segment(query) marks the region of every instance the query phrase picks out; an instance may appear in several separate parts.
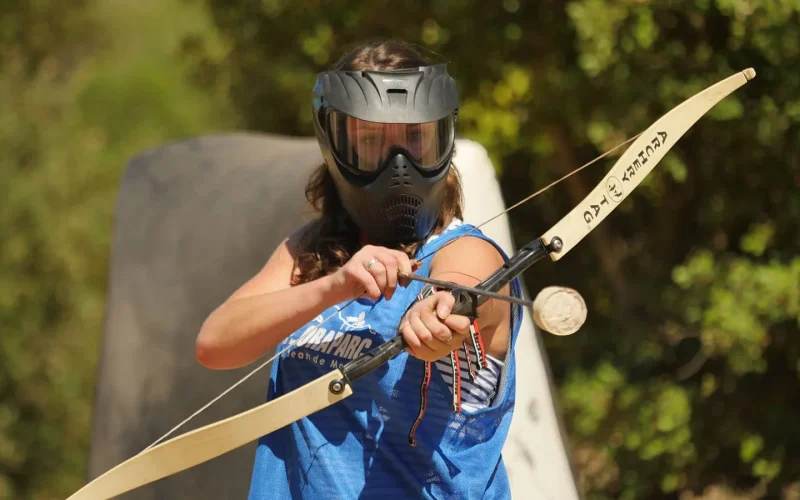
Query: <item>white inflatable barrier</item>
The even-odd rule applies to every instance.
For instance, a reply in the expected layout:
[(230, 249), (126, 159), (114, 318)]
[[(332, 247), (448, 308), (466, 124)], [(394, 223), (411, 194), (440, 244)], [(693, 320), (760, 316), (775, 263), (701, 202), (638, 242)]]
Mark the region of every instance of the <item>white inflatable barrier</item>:
[[(541, 332), (533, 324), (530, 308), (526, 308), (516, 347), (517, 363), (517, 388), (515, 413), (503, 454), (515, 499), (538, 499), (571, 500), (580, 498), (568, 456), (566, 439), (563, 435), (552, 391), (546, 356), (539, 338)], [(473, 141), (459, 140), (454, 161), (462, 176), (465, 206), (465, 222), (477, 225), (500, 213), (507, 208), (502, 196), (493, 166), (485, 148)], [(481, 230), (500, 244), (510, 256), (517, 249), (512, 239), (507, 215), (503, 215), (483, 226)], [(526, 289), (527, 298), (532, 298)]]

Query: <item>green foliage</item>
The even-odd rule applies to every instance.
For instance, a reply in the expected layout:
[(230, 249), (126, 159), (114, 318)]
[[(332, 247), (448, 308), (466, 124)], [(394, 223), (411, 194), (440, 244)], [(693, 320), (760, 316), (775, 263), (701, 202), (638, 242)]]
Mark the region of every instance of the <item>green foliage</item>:
[[(780, 496), (800, 477), (800, 400), (795, 395), (800, 389), (800, 150), (800, 5), (796, 1), (550, 0), (433, 0), (429, 2), (274, 0), (256, 2), (51, 0), (0, 5), (0, 173), (0, 411), (0, 498), (62, 498), (82, 482), (97, 341), (101, 329), (111, 217), (121, 168), (134, 152), (183, 136), (238, 127), (284, 134), (311, 135), (309, 96), (316, 72), (332, 65), (347, 46), (367, 40), (397, 38), (412, 42), (434, 62), (448, 62), (461, 92), (460, 133), (485, 145), (497, 167), (508, 205), (639, 132), (678, 103), (735, 71), (754, 66), (758, 78), (727, 98), (697, 123), (631, 197), (575, 250), (556, 265), (535, 266), (525, 277), (530, 290), (554, 283), (577, 287), (590, 305), (590, 320), (581, 332), (569, 338), (546, 338), (581, 486), (587, 498), (691, 498), (708, 493)], [(510, 214), (518, 243), (537, 237), (579, 202), (614, 160), (610, 157)]]
[[(0, 215), (0, 498), (64, 498), (83, 484), (98, 344), (104, 312), (108, 250), (117, 188), (124, 163), (136, 152), (182, 136), (193, 135), (213, 127), (231, 127), (225, 107), (188, 85), (174, 54), (183, 35), (210, 29), (201, 11), (167, 2), (143, 2), (111, 5), (77, 2), (14, 2), (0, 7), (0, 55), (0, 95), (4, 96), (0, 111), (0, 198), (4, 203)], [(156, 36), (141, 38), (141, 25), (156, 29)]]
[[(188, 53), (211, 90), (225, 84), (249, 128), (282, 133), (310, 135), (309, 97), (315, 73), (332, 65), (347, 46), (371, 39), (399, 38), (413, 43), (434, 62), (447, 61), (461, 91), (460, 133), (485, 145), (495, 163), (509, 204), (639, 132), (672, 107), (724, 77), (753, 66), (758, 78), (720, 103), (683, 138), (659, 167), (610, 219), (558, 265), (537, 267), (525, 276), (530, 288), (556, 283), (576, 286), (589, 301), (592, 317), (581, 333), (566, 339), (546, 338), (583, 488), (588, 498), (657, 498), (690, 491), (698, 494), (717, 482), (724, 491), (746, 490), (756, 483), (771, 493), (779, 492), (800, 473), (800, 435), (795, 429), (800, 407), (788, 401), (799, 385), (798, 237), (800, 168), (797, 164), (800, 4), (789, 2), (584, 0), (479, 2), (459, 0), (404, 4), (402, 10), (387, 2), (226, 2), (206, 1), (230, 49), (228, 58), (205, 54), (201, 43), (192, 43)], [(581, 199), (603, 174), (598, 165), (511, 214), (518, 243), (540, 235)]]

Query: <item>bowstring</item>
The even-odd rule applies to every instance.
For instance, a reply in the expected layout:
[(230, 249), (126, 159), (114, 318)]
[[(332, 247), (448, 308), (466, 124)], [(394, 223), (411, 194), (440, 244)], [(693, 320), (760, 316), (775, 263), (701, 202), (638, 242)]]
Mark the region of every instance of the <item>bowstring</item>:
[[(414, 260), (421, 261), (432, 256), (445, 247), (461, 238), (466, 236), (548, 190), (563, 181), (605, 157), (639, 137), (641, 132), (600, 155), (578, 168), (573, 170), (506, 209), (474, 227), (465, 233), (447, 242), (438, 248)], [(290, 343), (264, 362), (203, 406), (159, 438), (142, 451), (141, 454), (154, 447), (226, 395), (257, 373), (295, 345)], [(321, 326), (347, 307), (364, 296), (366, 292), (363, 292), (359, 297), (352, 299), (339, 309), (323, 319), (317, 326)], [(405, 276), (409, 279), (415, 279), (415, 274)]]
[[(139, 453), (143, 453), (155, 446), (208, 408), (265, 367), (291, 348), (297, 344), (289, 344), (246, 375), (203, 406), (144, 449)], [(317, 326), (321, 326), (347, 307), (364, 296), (366, 292), (357, 297), (352, 299), (343, 306), (324, 318)]]
[[(638, 138), (643, 132), (640, 133), (621, 143), (600, 155), (578, 168), (570, 172), (554, 181), (494, 216), (479, 224), (463, 234), (450, 240), (440, 247), (415, 260), (421, 261), (432, 256), (450, 244), (466, 236), (482, 227), (492, 221), (506, 214), (512, 210), (543, 193), (563, 181), (593, 164), (599, 160), (609, 155), (615, 151)], [(414, 274), (408, 276), (409, 279), (414, 279)]]

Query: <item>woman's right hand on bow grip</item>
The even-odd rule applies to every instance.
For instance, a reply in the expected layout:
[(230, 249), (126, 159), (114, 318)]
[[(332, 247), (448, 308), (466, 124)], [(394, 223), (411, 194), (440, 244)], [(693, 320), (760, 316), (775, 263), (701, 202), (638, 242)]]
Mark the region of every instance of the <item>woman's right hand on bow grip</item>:
[(377, 300), (382, 294), (387, 300), (391, 299), (398, 284), (398, 273), (411, 274), (422, 265), (418, 261), (413, 261), (403, 252), (378, 246), (366, 245), (353, 255), (347, 263), (332, 275), (334, 286), (341, 290), (349, 298), (357, 298), (363, 294), (370, 299)]

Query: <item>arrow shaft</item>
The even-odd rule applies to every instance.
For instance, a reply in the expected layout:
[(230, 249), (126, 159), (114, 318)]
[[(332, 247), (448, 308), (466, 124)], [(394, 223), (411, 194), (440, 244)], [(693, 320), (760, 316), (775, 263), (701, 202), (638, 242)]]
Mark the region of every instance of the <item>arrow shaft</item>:
[(400, 272), (397, 277), (405, 279), (423, 282), (434, 285), (444, 290), (461, 291), (473, 293), (479, 296), (484, 296), (487, 300), (492, 298), (504, 301), (529, 307), (533, 306), (532, 301), (518, 298), (511, 296), (491, 291), (476, 287), (471, 287), (452, 282), (430, 278), (413, 274), (409, 274)]

